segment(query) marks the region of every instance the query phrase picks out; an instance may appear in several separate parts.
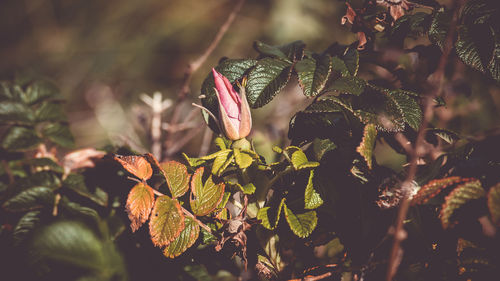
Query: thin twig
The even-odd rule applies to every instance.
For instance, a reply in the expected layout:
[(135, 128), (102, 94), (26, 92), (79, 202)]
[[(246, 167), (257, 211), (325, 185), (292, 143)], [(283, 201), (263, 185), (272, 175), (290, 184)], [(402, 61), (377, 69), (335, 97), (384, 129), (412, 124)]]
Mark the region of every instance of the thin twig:
[(451, 51), (453, 46), (453, 39), (455, 34), (458, 17), (458, 12), (463, 2), (463, 0), (458, 3), (454, 2), (454, 6), (455, 12), (448, 31), (443, 50), (438, 66), (435, 72), (428, 80), (434, 85), (435, 91), (425, 97), (424, 102), (424, 114), (421, 126), (420, 126), (414, 147), (410, 151), (410, 165), (406, 179), (402, 184), (403, 196), (398, 212), (397, 219), (394, 226), (390, 228), (394, 230), (394, 240), (389, 259), (386, 280), (391, 281), (395, 275), (402, 258), (401, 242), (406, 239), (406, 232), (404, 229), (404, 224), (409, 208), (411, 202), (407, 188), (411, 186), (417, 171), (417, 162), (420, 156), (422, 147), (424, 143), (426, 130), (433, 116), (433, 100), (441, 94), (443, 88), (445, 69)]
[[(235, 5), (233, 9), (226, 20), (221, 27), (220, 27), (213, 40), (207, 48), (202, 54), (202, 55), (188, 65), (185, 71), (184, 76), (177, 98), (175, 102), (174, 109), (170, 121), (170, 125), (174, 125), (178, 123), (180, 117), (181, 109), (180, 105), (188, 95), (190, 91), (189, 85), (191, 81), (193, 73), (197, 71), (212, 53), (220, 42), (223, 37), (236, 18), (236, 16), (241, 9), (245, 1), (246, 0), (238, 0)], [(171, 145), (173, 141), (173, 137), (174, 133), (167, 133), (166, 138), (166, 147)]]

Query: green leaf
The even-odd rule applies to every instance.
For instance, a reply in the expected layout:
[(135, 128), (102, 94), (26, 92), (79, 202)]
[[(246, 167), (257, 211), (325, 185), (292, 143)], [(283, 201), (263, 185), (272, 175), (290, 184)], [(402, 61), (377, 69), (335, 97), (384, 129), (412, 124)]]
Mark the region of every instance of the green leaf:
[(442, 49), (444, 48), (445, 40), (449, 29), (449, 26), (452, 21), (453, 14), (451, 10), (446, 10), (443, 12), (439, 11), (434, 13), (430, 27), (428, 32), (428, 36), (431, 42), (437, 45)]
[(288, 56), (278, 47), (276, 46), (272, 46), (265, 43), (259, 41), (255, 41), (253, 45), (255, 50), (261, 54), (265, 56), (269, 56), (286, 60), (288, 60)]
[(71, 190), (82, 196), (86, 197), (99, 205), (105, 207), (108, 205), (108, 196), (105, 192), (98, 188), (96, 188), (93, 192), (88, 189), (86, 185), (84, 176), (80, 174), (73, 173), (68, 175), (66, 179), (63, 182), (63, 187)]
[(187, 163), (190, 167), (195, 168), (202, 165), (208, 161), (208, 160), (201, 159), (199, 158), (192, 158), (188, 157), (185, 153), (182, 153), (182, 155), (187, 162)]
[(59, 91), (57, 87), (52, 83), (48, 81), (44, 80), (39, 80), (34, 82), (30, 85), (26, 89), (21, 96), (23, 102), (29, 105), (34, 104), (52, 97), (56, 97), (59, 95)]
[(13, 126), (8, 129), (6, 134), (3, 136), (2, 145), (3, 148), (10, 151), (24, 151), (35, 147), (41, 142), (41, 138), (37, 134), (33, 128), (16, 126)]
[(33, 111), (29, 107), (22, 103), (8, 100), (0, 102), (0, 123), (13, 122), (32, 123), (34, 119), (34, 115)]
[(291, 154), (291, 162), (295, 170), (299, 170), (303, 169), (312, 168), (319, 166), (319, 162), (312, 161), (308, 161), (307, 157), (303, 151), (299, 149)]
[(355, 95), (359, 95), (364, 91), (366, 83), (363, 79), (357, 77), (351, 76), (347, 76), (345, 77), (341, 77), (337, 79), (330, 84), (325, 91), (336, 91), (340, 93), (346, 93)]
[(450, 144), (452, 144), (459, 139), (460, 139), (460, 136), (456, 133), (450, 130), (441, 128), (428, 128), (427, 131), (428, 132), (433, 134), (439, 137), (447, 143)]
[(203, 216), (208, 214), (216, 209), (216, 208), (222, 200), (224, 193), (225, 187), (224, 183), (214, 183), (211, 174), (204, 184), (202, 184), (202, 177), (204, 169), (200, 167), (194, 174), (192, 179), (191, 186), (191, 190), (192, 192), (190, 200), (190, 204), (194, 214), (198, 216)]
[(30, 211), (23, 215), (16, 225), (13, 230), (12, 236), (14, 241), (14, 245), (18, 245), (25, 240), (26, 237), (39, 225), (41, 212), (39, 211)]
[(352, 76), (356, 76), (358, 72), (359, 66), (359, 53), (356, 47), (350, 46), (346, 49), (345, 53), (341, 56), (347, 68)]
[(68, 126), (63, 124), (57, 123), (52, 123), (44, 127), (42, 131), (42, 135), (50, 140), (56, 144), (57, 144), (64, 147), (70, 147), (74, 146), (74, 139), (72, 134)]
[(485, 196), (485, 192), (481, 185), (480, 180), (473, 180), (459, 185), (446, 197), (441, 210), (440, 217), (443, 227), (446, 228), (450, 226), (452, 222), (452, 216), (455, 212), (458, 209), (471, 200), (478, 199)]
[(330, 75), (332, 68), (332, 61), (330, 55), (325, 55), (316, 59), (310, 58), (306, 58), (300, 61), (295, 64), (295, 69), (297, 73), (299, 82), (305, 96), (309, 97), (313, 97), (319, 94), (323, 90)]
[(220, 151), (216, 153), (217, 155), (212, 165), (212, 174), (219, 176), (222, 174), (229, 165), (234, 158), (234, 155), (230, 149)]
[(221, 201), (219, 204), (216, 209), (218, 210), (222, 210), (226, 205), (229, 200), (230, 196), (231, 196), (231, 192), (225, 192)]
[(45, 187), (32, 187), (23, 191), (22, 191), (6, 201), (3, 205), (4, 209), (15, 212), (32, 210), (52, 205), (54, 200), (54, 194), (51, 188)]
[(154, 201), (154, 194), (152, 188), (146, 184), (142, 183), (137, 183), (131, 190), (128, 195), (126, 206), (128, 216), (131, 221), (130, 225), (133, 233), (134, 232), (139, 229), (148, 219), (151, 213), (153, 207)]
[(240, 169), (244, 169), (250, 166), (253, 162), (253, 157), (250, 155), (238, 149), (233, 149), (234, 157), (236, 163), (239, 167)]
[(319, 194), (318, 194), (314, 188), (313, 183), (314, 174), (314, 170), (311, 170), (307, 185), (305, 191), (304, 199), (305, 205), (305, 209), (315, 209), (322, 205), (323, 201)]
[(163, 246), (167, 245), (179, 236), (179, 235), (185, 226), (185, 218), (178, 201), (167, 196), (159, 196), (156, 200), (151, 216), (149, 226), (151, 238), (155, 246)]
[(64, 169), (57, 163), (52, 159), (50, 158), (32, 158), (27, 161), (29, 165), (31, 165), (40, 169), (49, 170), (53, 171), (60, 174), (64, 173)]
[(176, 161), (169, 161), (160, 164), (160, 166), (166, 179), (169, 188), (173, 198), (179, 197), (185, 194), (189, 188), (189, 183), (190, 175), (188, 174), (186, 166)]
[(388, 96), (392, 101), (394, 105), (399, 111), (403, 118), (406, 123), (415, 130), (419, 129), (422, 118), (422, 112), (419, 105), (415, 99), (403, 92), (397, 91), (389, 91)]
[(287, 221), (293, 233), (298, 236), (302, 238), (308, 237), (313, 231), (316, 227), (317, 223), (317, 216), (315, 211), (310, 211), (300, 214), (296, 215), (284, 204), (284, 213)]
[(436, 179), (431, 181), (425, 185), (420, 188), (417, 193), (412, 200), (412, 205), (423, 204), (427, 203), (430, 199), (438, 195), (442, 191), (447, 188), (453, 185), (466, 181), (467, 179), (462, 178), (457, 176), (453, 177), (449, 177), (440, 179)]
[(284, 45), (278, 46), (272, 46), (259, 41), (255, 41), (253, 47), (254, 45), (255, 50), (265, 57), (272, 57), (282, 59), (290, 62), (294, 62), (302, 59), (304, 55), (305, 44), (301, 41), (295, 41)]
[(51, 102), (44, 102), (36, 109), (35, 113), (36, 119), (38, 122), (49, 121), (64, 121), (66, 120), (66, 116), (61, 105), (62, 104)]
[[(227, 59), (222, 62), (217, 66), (215, 68), (218, 72), (227, 77), (230, 82), (233, 83), (238, 79), (242, 78), (257, 62), (257, 60), (249, 59)], [(212, 72), (210, 72), (202, 83), (201, 92), (206, 97), (201, 100), (203, 106), (205, 107), (216, 116), (218, 116), (218, 100), (214, 89), (215, 87), (214, 78)], [(217, 126), (214, 121), (206, 117), (205, 120), (210, 126), (213, 130), (218, 131)]]
[(278, 206), (273, 207), (273, 206), (264, 207), (258, 210), (257, 214), (257, 218), (261, 221), (262, 226), (270, 230), (274, 230), (276, 227), (279, 221), (281, 213), (281, 211), (285, 203), (285, 198), (283, 198)]
[(327, 152), (335, 149), (338, 147), (331, 140), (327, 139), (314, 139), (313, 144), (313, 150), (315, 157), (316, 161), (320, 161)]
[(185, 219), (185, 227), (177, 238), (173, 241), (164, 249), (163, 253), (166, 257), (170, 258), (174, 258), (178, 256), (184, 252), (190, 247), (194, 244), (198, 237), (200, 232), (200, 228), (197, 222), (191, 218), (187, 217)]
[(373, 168), (372, 167), (372, 163), (373, 151), (374, 150), (377, 133), (377, 131), (374, 124), (367, 124), (364, 129), (363, 138), (359, 146), (358, 146), (356, 150), (365, 160), (369, 169)]
[[(91, 273), (95, 274), (95, 278), (101, 280), (124, 280), (126, 274), (124, 262), (114, 245), (110, 240), (101, 241), (89, 228), (80, 223), (72, 221), (58, 221), (41, 229), (34, 238), (30, 246), (29, 254), (34, 264), (41, 266), (52, 265), (51, 275), (54, 279), (58, 279), (56, 274), (64, 268), (73, 270), (74, 273), (80, 272)], [(53, 265), (59, 265), (57, 268)]]
[(258, 62), (256, 66), (249, 72), (247, 81), (246, 90), (248, 101), (251, 107), (256, 108), (261, 107), (270, 102), (274, 97), (288, 83), (291, 73), (291, 63), (277, 59), (265, 58)]
[(491, 216), (493, 223), (497, 225), (500, 225), (500, 183), (497, 183), (495, 186), (491, 187), (488, 193), (488, 206)]
[(242, 188), (241, 188), (244, 194), (250, 195), (255, 193), (256, 189), (255, 185), (252, 183), (248, 183), (244, 185), (243, 184)]
[(214, 141), (215, 145), (221, 150), (225, 150), (230, 148), (232, 143), (232, 141), (223, 137), (216, 137)]
[(338, 57), (337, 56), (333, 56), (335, 57), (332, 57), (332, 70), (339, 73), (343, 77), (348, 76), (352, 75), (351, 74), (344, 61)]

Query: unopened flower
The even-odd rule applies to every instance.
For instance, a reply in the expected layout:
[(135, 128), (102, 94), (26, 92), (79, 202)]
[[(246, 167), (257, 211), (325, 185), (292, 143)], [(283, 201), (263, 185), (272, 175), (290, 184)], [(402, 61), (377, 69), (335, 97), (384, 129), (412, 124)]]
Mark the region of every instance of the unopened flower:
[(214, 69), (212, 69), (215, 85), (215, 90), (219, 104), (219, 123), (220, 127), (227, 138), (233, 140), (238, 140), (246, 137), (250, 132), (252, 124), (250, 108), (246, 98), (244, 87), (240, 87), (240, 94), (235, 90), (227, 78)]

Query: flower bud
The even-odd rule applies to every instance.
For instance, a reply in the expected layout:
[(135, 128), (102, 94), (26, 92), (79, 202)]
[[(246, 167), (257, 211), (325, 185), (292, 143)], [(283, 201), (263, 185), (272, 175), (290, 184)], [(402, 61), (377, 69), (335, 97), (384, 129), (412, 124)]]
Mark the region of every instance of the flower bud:
[(215, 85), (215, 91), (218, 99), (219, 107), (219, 125), (226, 137), (231, 140), (236, 140), (244, 138), (250, 133), (252, 124), (250, 108), (246, 98), (245, 90), (244, 86), (240, 87), (240, 93), (238, 94), (227, 78), (214, 69), (212, 69)]

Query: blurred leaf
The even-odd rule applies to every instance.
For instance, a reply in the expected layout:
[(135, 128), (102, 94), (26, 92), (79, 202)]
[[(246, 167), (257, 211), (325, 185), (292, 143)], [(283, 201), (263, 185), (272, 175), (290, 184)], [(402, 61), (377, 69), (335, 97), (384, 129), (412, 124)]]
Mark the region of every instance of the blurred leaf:
[(177, 238), (170, 243), (164, 250), (164, 256), (171, 258), (175, 258), (181, 254), (194, 244), (198, 237), (200, 232), (200, 228), (197, 222), (191, 218), (187, 217), (185, 219), (185, 227)]
[(283, 207), (285, 202), (285, 197), (284, 199), (283, 197), (278, 206), (272, 206), (264, 207), (258, 210), (257, 217), (261, 222), (262, 226), (263, 226), (268, 229), (271, 230), (275, 229), (279, 221), (281, 213)]
[(68, 126), (60, 123), (52, 123), (44, 127), (42, 131), (42, 135), (50, 140), (56, 144), (57, 144), (63, 147), (70, 147), (74, 146), (74, 139), (72, 134)]
[(48, 169), (57, 173), (58, 173), (62, 174), (64, 171), (63, 167), (62, 167), (52, 159), (50, 158), (34, 158), (28, 160), (28, 163), (33, 166), (43, 169)]
[(459, 139), (460, 139), (460, 136), (456, 133), (450, 130), (445, 129), (441, 128), (428, 128), (426, 132), (431, 133), (439, 137), (447, 143), (450, 144), (452, 144)]
[(330, 55), (325, 55), (316, 59), (310, 58), (306, 58), (298, 62), (294, 66), (298, 76), (299, 82), (305, 96), (309, 97), (313, 97), (319, 94), (323, 90), (330, 75), (332, 68), (332, 63)]
[(255, 41), (253, 45), (256, 51), (265, 56), (267, 56), (279, 58), (286, 60), (288, 60), (288, 56), (278, 47), (276, 46), (272, 46), (265, 43), (259, 41)]
[(202, 216), (206, 215), (215, 210), (221, 201), (224, 195), (225, 186), (222, 182), (217, 184), (213, 182), (211, 174), (203, 185), (202, 184), (201, 178), (203, 174), (203, 169), (201, 168), (196, 171), (194, 175), (191, 183), (191, 187), (192, 195), (190, 199), (190, 204), (194, 214), (198, 216)]
[(340, 93), (346, 93), (355, 95), (359, 95), (364, 91), (366, 83), (364, 80), (357, 77), (351, 76), (347, 76), (345, 77), (341, 77), (333, 81), (325, 90), (326, 91), (336, 91)]
[[(45, 264), (49, 266), (53, 264), (63, 264), (67, 266), (73, 266), (73, 271), (94, 275), (101, 280), (125, 280), (126, 276), (125, 265), (120, 255), (111, 241), (102, 241), (87, 227), (77, 222), (67, 221), (59, 221), (43, 228), (33, 239), (30, 254), (34, 263), (40, 265)], [(52, 267), (51, 277), (58, 279), (56, 274), (63, 268)]]
[(323, 201), (319, 194), (318, 194), (314, 188), (313, 183), (314, 174), (314, 170), (311, 170), (307, 185), (305, 191), (304, 199), (305, 205), (305, 209), (315, 209), (322, 205)]
[(52, 189), (47, 187), (32, 187), (23, 191), (22, 191), (6, 201), (3, 205), (4, 209), (15, 212), (32, 210), (46, 206), (52, 206), (54, 199), (54, 194)]
[(185, 226), (185, 218), (180, 205), (176, 199), (172, 199), (167, 196), (159, 196), (156, 200), (151, 216), (149, 226), (151, 238), (155, 246), (166, 246), (179, 236), (179, 235)]
[(245, 152), (238, 149), (233, 149), (235, 161), (237, 165), (238, 165), (240, 169), (244, 169), (250, 166), (253, 162), (253, 157)]
[(165, 162), (160, 164), (163, 171), (169, 188), (173, 198), (179, 197), (185, 194), (189, 188), (190, 175), (188, 174), (186, 166), (176, 161)]
[(293, 233), (298, 236), (302, 238), (308, 237), (313, 231), (316, 227), (317, 223), (317, 216), (315, 211), (310, 211), (300, 214), (295, 215), (285, 204), (284, 207), (284, 213), (287, 221)]
[(133, 233), (140, 228), (148, 219), (151, 213), (153, 207), (154, 201), (154, 195), (153, 191), (151, 187), (143, 183), (138, 183), (131, 189), (128, 195), (126, 206), (128, 216), (131, 221), (130, 225)]
[(61, 105), (62, 104), (51, 102), (44, 102), (36, 109), (35, 113), (36, 119), (38, 122), (49, 121), (64, 121), (66, 120), (66, 116)]
[(14, 240), (14, 245), (18, 245), (25, 241), (26, 237), (37, 227), (40, 221), (40, 217), (41, 211), (30, 211), (23, 215), (20, 219), (16, 225), (13, 230), (12, 236)]
[(98, 191), (98, 188), (93, 192), (88, 189), (86, 185), (84, 176), (80, 174), (70, 173), (67, 177), (63, 182), (63, 187), (71, 190), (82, 196), (86, 197), (94, 202), (99, 205), (105, 207), (108, 205), (108, 194), (101, 190)]
[(30, 149), (35, 147), (41, 142), (41, 138), (37, 134), (33, 128), (15, 126), (11, 126), (7, 131), (3, 137), (2, 143), (2, 147), (7, 150), (14, 151), (22, 151)]
[(278, 46), (272, 46), (259, 41), (255, 41), (253, 47), (254, 45), (255, 50), (265, 57), (272, 57), (281, 59), (290, 62), (294, 62), (302, 59), (304, 55), (305, 44), (301, 41), (295, 41), (284, 45)]
[(390, 31), (391, 36), (400, 38), (404, 40), (409, 34), (416, 35), (421, 35), (427, 32), (430, 26), (432, 20), (431, 15), (423, 12), (417, 12), (413, 14), (407, 14), (397, 20), (392, 27)]
[(8, 100), (0, 102), (0, 123), (13, 122), (28, 123), (32, 123), (35, 118), (34, 114), (31, 108), (22, 103)]
[(24, 91), (21, 97), (24, 102), (29, 105), (37, 103), (51, 97), (56, 97), (59, 95), (59, 91), (57, 87), (52, 83), (48, 81), (44, 80), (37, 80), (27, 87), (26, 91)]
[(488, 193), (488, 206), (491, 216), (493, 223), (497, 225), (500, 225), (500, 183), (497, 183), (495, 186), (491, 187)]
[(246, 87), (246, 91), (249, 103), (252, 108), (256, 108), (261, 107), (270, 102), (281, 90), (288, 82), (291, 74), (291, 63), (276, 59), (268, 58), (264, 58), (257, 63), (255, 67), (251, 69), (249, 73)]
[(357, 147), (356, 151), (361, 154), (365, 160), (369, 169), (373, 168), (372, 167), (372, 160), (375, 144), (377, 133), (377, 131), (374, 124), (367, 124), (364, 129), (363, 138), (359, 146)]
[(459, 208), (469, 201), (480, 198), (485, 196), (485, 192), (481, 185), (480, 180), (474, 180), (459, 185), (447, 196), (446, 197), (441, 210), (440, 217), (443, 227), (444, 228), (449, 227), (452, 222), (452, 216), (455, 212)]

